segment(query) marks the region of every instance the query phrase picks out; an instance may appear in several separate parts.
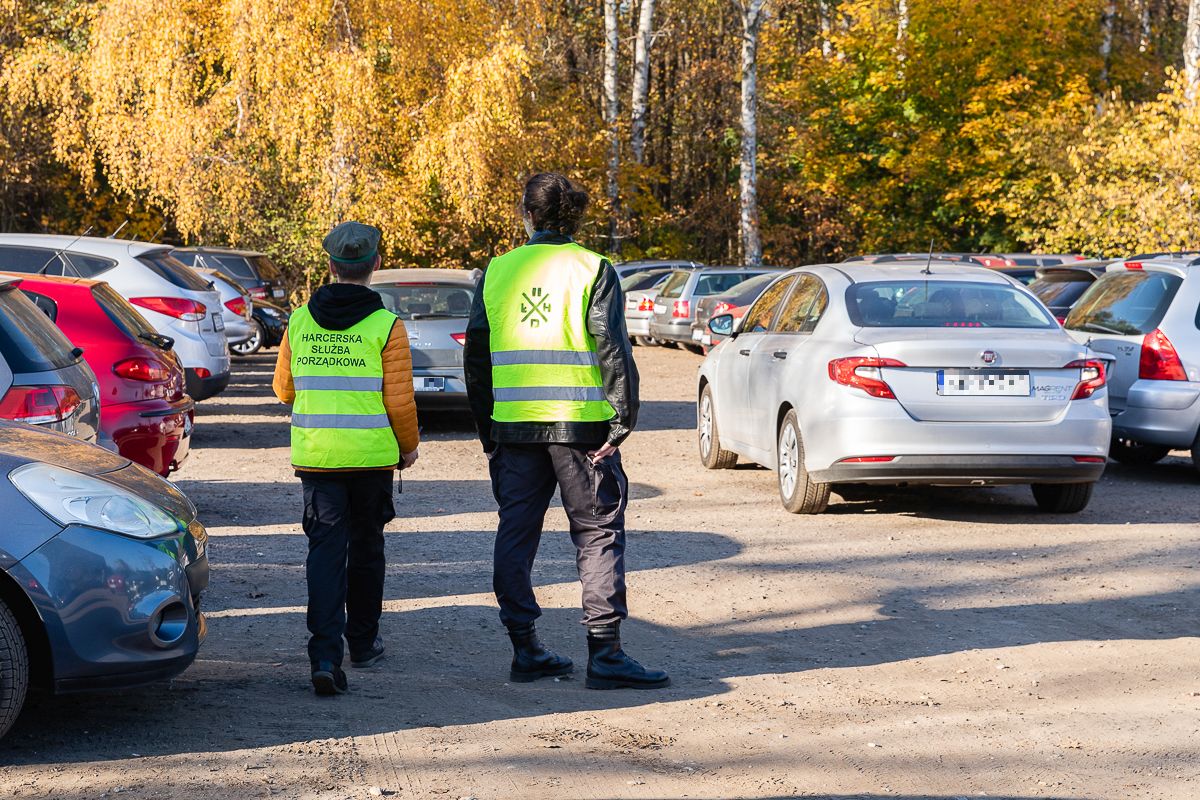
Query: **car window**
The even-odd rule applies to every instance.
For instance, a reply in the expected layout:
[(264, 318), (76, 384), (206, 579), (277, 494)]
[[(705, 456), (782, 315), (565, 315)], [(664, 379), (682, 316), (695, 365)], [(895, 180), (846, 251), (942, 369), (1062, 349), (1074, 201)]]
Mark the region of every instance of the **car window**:
[(30, 274), (63, 275), (64, 266), (61, 259), (54, 250), (39, 248), (0, 245), (0, 271), (18, 272)]
[(142, 337), (157, 338), (157, 332), (132, 305), (106, 283), (98, 283), (92, 289), (92, 293), (98, 304), (113, 323), (128, 335), (135, 338)]
[(377, 285), (371, 287), (382, 296), (385, 307), (404, 320), (427, 318), (465, 318), (469, 316), (474, 297), (474, 287), (455, 284), (422, 283), (418, 284)]
[(253, 281), (258, 281), (252, 266), (245, 257), (225, 254), (219, 255), (208, 253), (201, 253), (194, 264), (198, 268), (215, 270), (232, 278)]
[(79, 360), (70, 341), (23, 292), (10, 288), (0, 290), (0, 351), (13, 373), (39, 372), (71, 366)]
[(1079, 299), (1093, 282), (1087, 279), (1041, 278), (1029, 285), (1030, 291), (1034, 294), (1046, 305), (1062, 307), (1069, 306)]
[(198, 253), (175, 250), (171, 252), (172, 256), (187, 266), (194, 267), (198, 258)]
[(1120, 272), (1107, 273), (1095, 282), (1072, 309), (1064, 325), (1070, 329), (1122, 335), (1144, 334), (1158, 327), (1184, 279), (1168, 273), (1129, 270)]
[(650, 288), (665, 280), (670, 276), (670, 272), (664, 271), (644, 271), (630, 274), (620, 281), (623, 292), (635, 291)]
[(802, 275), (797, 285), (782, 307), (776, 329), (781, 332), (798, 333), (811, 333), (828, 305), (828, 295), (821, 280), (812, 275)]
[(759, 296), (766, 287), (779, 277), (778, 273), (765, 273), (743, 281), (723, 294), (731, 299), (733, 304), (740, 306), (749, 304)]
[(770, 329), (773, 318), (789, 287), (796, 281), (793, 277), (779, 281), (766, 290), (747, 313), (741, 328), (741, 332), (762, 332)]
[(35, 292), (26, 289), (22, 289), (23, 293), (32, 301), (37, 308), (41, 311), (53, 322), (57, 322), (58, 304), (54, 299), (48, 296)]
[(847, 309), (852, 322), (862, 327), (978, 327), (1001, 328), (1053, 328), (1058, 324), (1034, 298), (1010, 285), (938, 280), (906, 279), (893, 281), (856, 283), (847, 290)]
[(688, 271), (675, 271), (663, 286), (659, 293), (659, 297), (666, 298), (675, 298), (680, 297), (686, 284), (692, 273)]
[(280, 270), (268, 256), (250, 256), (251, 261), (258, 270), (258, 277), (264, 280), (273, 281), (278, 281), (282, 279), (282, 274)]
[(67, 263), (67, 274), (84, 278), (92, 278), (103, 273), (116, 266), (117, 262), (113, 260), (93, 255), (72, 252), (68, 252), (63, 256)]
[(137, 260), (157, 274), (179, 288), (198, 291), (210, 291), (210, 282), (171, 255), (168, 250), (154, 251), (137, 256)]
[(694, 297), (704, 297), (722, 293), (731, 289), (752, 276), (747, 273), (731, 273), (722, 272), (718, 273), (703, 273), (698, 276), (696, 287), (694, 291)]

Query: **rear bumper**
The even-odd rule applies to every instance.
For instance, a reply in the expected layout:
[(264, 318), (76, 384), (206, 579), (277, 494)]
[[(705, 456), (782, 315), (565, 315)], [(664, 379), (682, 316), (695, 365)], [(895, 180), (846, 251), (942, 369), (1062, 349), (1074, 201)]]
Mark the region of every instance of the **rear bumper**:
[(193, 402), (187, 398), (178, 402), (152, 401), (106, 406), (103, 411), (102, 428), (115, 441), (118, 452), (124, 457), (165, 477), (173, 466), (178, 466), (186, 457), (189, 447)]
[(661, 323), (652, 318), (649, 325), (650, 335), (655, 338), (671, 342), (692, 343), (692, 320), (688, 318), (683, 318), (665, 323)]
[(860, 483), (883, 484), (909, 483), (948, 485), (977, 485), (1075, 483), (1094, 482), (1099, 480), (1105, 468), (1105, 463), (1078, 463), (1072, 456), (1018, 455), (913, 455), (896, 457), (893, 461), (880, 463), (838, 463), (827, 469), (812, 473), (813, 480), (824, 483)]
[(462, 370), (426, 370), (416, 369), (413, 375), (414, 385), (420, 385), (423, 378), (442, 378), (444, 382), (444, 391), (413, 391), (418, 409), (432, 410), (458, 408), (467, 408), (469, 404), (467, 397), (464, 374)]
[(215, 396), (224, 390), (230, 382), (231, 374), (227, 368), (225, 372), (205, 378), (199, 377), (194, 368), (185, 368), (185, 375), (186, 390), (193, 400), (200, 401)]
[(627, 313), (626, 318), (627, 331), (630, 336), (642, 336), (647, 337), (650, 335), (649, 326), (649, 316), (635, 316)]
[(1181, 448), (1191, 447), (1196, 440), (1200, 426), (1200, 382), (1137, 380), (1130, 386), (1124, 409), (1113, 411), (1113, 436), (1131, 439), (1139, 442)]

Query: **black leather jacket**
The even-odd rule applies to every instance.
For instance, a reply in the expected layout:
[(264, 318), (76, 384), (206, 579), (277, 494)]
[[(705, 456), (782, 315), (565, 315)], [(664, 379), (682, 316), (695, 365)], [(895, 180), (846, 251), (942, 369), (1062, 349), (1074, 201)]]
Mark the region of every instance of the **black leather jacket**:
[[(564, 422), (550, 423), (493, 421), (492, 365), (490, 347), (490, 327), (484, 302), (484, 288), (486, 273), (477, 286), (466, 334), (464, 365), (468, 397), (480, 439), (486, 451), (490, 452), (497, 443), (565, 443), (598, 446), (606, 442), (619, 446), (628, 436), (636, 424), (639, 406), (639, 378), (624, 318), (624, 298), (617, 273), (606, 259), (592, 291), (587, 317), (588, 330), (596, 341), (604, 393), (617, 415), (607, 422)], [(569, 244), (572, 238), (551, 232), (537, 232), (527, 244)]]

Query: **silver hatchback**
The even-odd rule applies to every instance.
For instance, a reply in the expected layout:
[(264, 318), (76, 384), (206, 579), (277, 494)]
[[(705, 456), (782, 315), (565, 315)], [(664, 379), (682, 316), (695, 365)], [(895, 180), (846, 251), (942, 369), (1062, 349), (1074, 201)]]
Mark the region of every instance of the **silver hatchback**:
[(1200, 259), (1155, 258), (1114, 262), (1077, 302), (1066, 318), (1065, 326), (1077, 341), (1084, 343), (1110, 361), (1109, 401), (1113, 422), (1112, 458), (1127, 464), (1150, 464), (1163, 458), (1173, 449), (1190, 449), (1194, 464), (1200, 465)]
[[(1072, 340), (1033, 296), (1015, 281), (990, 269), (939, 263), (927, 275), (912, 265), (820, 265), (790, 272), (769, 287), (750, 308), (735, 335), (714, 348), (701, 367), (697, 389), (700, 458), (707, 468), (730, 468), (742, 457), (777, 471), (780, 496), (787, 511), (815, 514), (825, 509), (832, 486), (849, 483), (962, 485), (1031, 484), (1037, 505), (1053, 513), (1083, 510), (1105, 466), (1110, 432), (1104, 365), (1083, 345)], [(713, 333), (731, 333), (732, 315), (718, 315), (709, 322)]]

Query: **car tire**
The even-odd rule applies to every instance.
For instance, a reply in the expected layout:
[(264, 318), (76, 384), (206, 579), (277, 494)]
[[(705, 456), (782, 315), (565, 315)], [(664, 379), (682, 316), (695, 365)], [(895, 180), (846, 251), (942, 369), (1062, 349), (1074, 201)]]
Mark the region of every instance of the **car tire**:
[(1095, 484), (1091, 482), (1085, 483), (1051, 484), (1034, 484), (1031, 488), (1036, 502), (1040, 510), (1045, 512), (1063, 514), (1080, 512), (1087, 506), (1091, 498)]
[(731, 469), (736, 466), (738, 457), (736, 453), (721, 448), (716, 421), (711, 385), (705, 385), (698, 406), (698, 443), (701, 461), (705, 468), (712, 470), (719, 469)]
[(1166, 446), (1144, 444), (1130, 439), (1118, 438), (1113, 438), (1110, 447), (1109, 456), (1120, 463), (1131, 466), (1147, 466), (1158, 462), (1169, 454), (1170, 448)]
[(259, 351), (263, 346), (266, 336), (266, 332), (261, 322), (256, 319), (251, 320), (253, 331), (252, 336), (248, 339), (237, 344), (228, 345), (232, 354), (239, 356), (249, 356)]
[(1196, 440), (1193, 444), (1191, 450), (1191, 455), (1193, 463), (1193, 467), (1198, 471), (1200, 471), (1200, 435), (1198, 435)]
[(635, 336), (634, 339), (639, 346), (648, 347), (658, 346), (658, 342), (651, 337), (645, 336)]
[(29, 666), (28, 651), (19, 624), (12, 612), (4, 602), (0, 600), (0, 739), (6, 734), (19, 715), (27, 694), (29, 679)]
[(777, 440), (778, 467), (777, 472), (781, 502), (787, 511), (797, 514), (818, 514), (827, 510), (830, 494), (830, 484), (813, 481), (804, 465), (804, 447), (795, 410), (789, 410), (781, 423)]
[(690, 352), (695, 353), (693, 354), (704, 356), (705, 352), (702, 346), (698, 345), (687, 344), (682, 346)]

